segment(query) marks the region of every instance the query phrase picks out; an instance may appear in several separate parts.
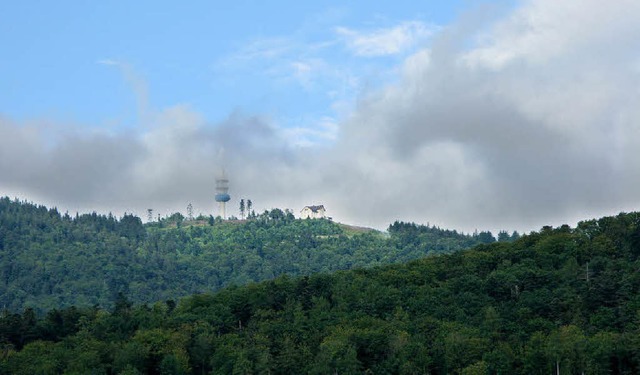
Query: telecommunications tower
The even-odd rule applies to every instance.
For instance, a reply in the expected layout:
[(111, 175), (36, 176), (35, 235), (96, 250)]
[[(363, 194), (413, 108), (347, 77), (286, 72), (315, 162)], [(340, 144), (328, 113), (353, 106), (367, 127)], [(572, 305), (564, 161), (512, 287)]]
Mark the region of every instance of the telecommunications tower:
[(219, 203), (219, 210), (220, 216), (224, 219), (226, 219), (226, 214), (225, 210), (226, 208), (226, 204), (230, 199), (230, 195), (228, 194), (229, 186), (229, 181), (223, 168), (222, 172), (216, 180), (216, 190), (215, 201)]

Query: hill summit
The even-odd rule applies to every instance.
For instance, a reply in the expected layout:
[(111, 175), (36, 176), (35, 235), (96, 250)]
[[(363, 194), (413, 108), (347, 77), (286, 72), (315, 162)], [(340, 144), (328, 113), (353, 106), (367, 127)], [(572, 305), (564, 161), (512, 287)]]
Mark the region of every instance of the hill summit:
[(144, 225), (139, 217), (129, 215), (119, 218), (95, 213), (71, 216), (40, 205), (0, 198), (0, 305), (11, 311), (21, 311), (28, 307), (41, 311), (72, 306), (82, 307), (98, 305), (111, 308), (120, 292), (136, 303), (150, 303), (183, 297), (195, 293), (218, 290), (222, 287), (271, 279), (282, 274), (301, 275), (403, 262), (429, 255), (457, 251), (487, 240), (486, 234), (464, 235), (455, 231), (397, 222), (390, 226), (389, 235), (336, 223), (326, 219), (296, 220), (290, 212), (274, 209), (241, 221), (225, 221), (207, 217), (189, 221), (178, 213)]

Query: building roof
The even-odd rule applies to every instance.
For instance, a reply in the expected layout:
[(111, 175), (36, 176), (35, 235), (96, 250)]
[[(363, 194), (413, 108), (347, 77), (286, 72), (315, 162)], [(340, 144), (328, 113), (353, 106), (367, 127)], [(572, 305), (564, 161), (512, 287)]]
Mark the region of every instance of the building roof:
[(300, 211), (303, 211), (308, 208), (309, 209), (313, 212), (316, 213), (320, 210), (322, 210), (326, 211), (326, 210), (323, 205), (313, 205), (311, 206), (306, 206)]

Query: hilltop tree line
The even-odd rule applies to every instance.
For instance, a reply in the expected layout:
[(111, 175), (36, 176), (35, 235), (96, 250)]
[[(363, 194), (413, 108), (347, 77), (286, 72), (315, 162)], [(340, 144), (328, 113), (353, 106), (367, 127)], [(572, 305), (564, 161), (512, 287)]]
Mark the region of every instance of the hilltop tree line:
[(119, 219), (111, 215), (88, 214), (76, 215), (62, 214), (56, 209), (0, 197), (0, 308), (19, 313), (29, 306), (37, 313), (56, 308), (98, 306), (110, 308), (120, 292), (137, 304), (167, 300), (202, 292), (213, 291), (229, 285), (240, 285), (273, 278), (283, 274), (301, 275), (403, 262), (434, 254), (456, 251), (483, 242), (496, 241), (489, 232), (466, 235), (453, 231), (410, 223), (396, 222), (389, 227), (389, 235), (374, 231), (357, 232), (328, 220), (296, 220), (291, 211), (275, 209), (259, 214), (251, 214), (249, 220), (239, 223), (208, 217), (200, 217), (190, 221), (179, 212), (144, 225), (139, 217), (128, 214)]
[(495, 242), (448, 254), (423, 258), (409, 263), (299, 277), (281, 276), (271, 280), (192, 296), (175, 302), (171, 300), (150, 304), (133, 304), (121, 293), (112, 309), (82, 308), (53, 309), (41, 318), (29, 309), (20, 314), (5, 313), (0, 319), (0, 338), (3, 344), (0, 359), (0, 373), (13, 374), (461, 374), (638, 374), (640, 368), (640, 214), (633, 213), (582, 222), (576, 227), (545, 228), (510, 242)]

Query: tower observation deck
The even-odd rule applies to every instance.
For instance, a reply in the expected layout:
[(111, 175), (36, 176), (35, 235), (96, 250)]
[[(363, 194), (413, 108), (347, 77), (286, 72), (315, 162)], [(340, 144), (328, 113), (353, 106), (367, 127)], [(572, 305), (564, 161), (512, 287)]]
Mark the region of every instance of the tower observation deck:
[(215, 201), (219, 203), (219, 210), (220, 216), (224, 219), (226, 219), (226, 204), (230, 199), (230, 195), (228, 194), (229, 186), (229, 181), (225, 174), (224, 169), (220, 176), (216, 180), (216, 190)]

